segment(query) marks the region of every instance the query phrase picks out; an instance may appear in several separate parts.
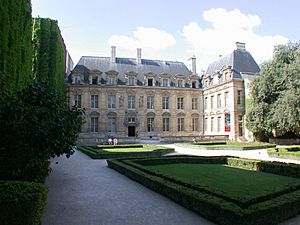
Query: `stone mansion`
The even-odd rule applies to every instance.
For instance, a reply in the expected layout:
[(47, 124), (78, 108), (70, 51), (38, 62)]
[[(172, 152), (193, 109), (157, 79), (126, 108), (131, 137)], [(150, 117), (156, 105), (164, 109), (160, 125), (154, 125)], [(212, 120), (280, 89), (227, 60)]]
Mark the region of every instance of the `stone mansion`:
[(111, 57), (99, 57), (83, 56), (70, 74), (68, 81), (68, 90), (70, 105), (75, 105), (85, 109), (85, 122), (79, 135), (78, 144), (93, 144), (106, 142), (109, 137), (116, 137), (121, 142), (138, 142), (144, 140), (175, 141), (191, 141), (193, 137), (197, 139), (214, 138), (247, 139), (252, 138), (243, 124), (249, 90), (249, 84), (258, 74), (260, 69), (250, 53), (246, 51), (244, 43), (236, 42), (237, 48), (231, 53), (210, 64), (205, 74), (196, 74), (196, 58), (192, 57), (192, 67), (191, 72), (183, 62), (171, 61), (142, 59), (141, 54), (141, 49), (137, 49), (137, 58), (122, 58), (116, 57), (116, 47), (111, 47)]

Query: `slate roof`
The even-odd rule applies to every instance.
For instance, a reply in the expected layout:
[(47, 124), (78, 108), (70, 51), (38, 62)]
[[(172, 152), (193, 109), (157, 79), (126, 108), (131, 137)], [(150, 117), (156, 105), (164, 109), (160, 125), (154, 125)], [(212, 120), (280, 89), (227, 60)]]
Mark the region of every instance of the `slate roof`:
[(119, 72), (118, 79), (124, 80), (125, 73), (132, 71), (138, 73), (137, 80), (144, 80), (143, 74), (151, 72), (158, 75), (164, 73), (170, 74), (171, 75), (175, 75), (180, 74), (186, 76), (186, 77), (192, 74), (190, 70), (186, 66), (183, 62), (171, 61), (142, 59), (141, 64), (136, 64), (136, 59), (132, 58), (124, 58), (116, 57), (116, 63), (110, 62), (110, 57), (100, 57), (86, 56), (82, 56), (77, 64), (74, 69), (79, 68), (84, 69), (86, 75), (92, 70), (98, 70), (102, 72), (105, 72), (113, 70)]
[(220, 70), (225, 66), (231, 66), (233, 70), (233, 78), (240, 79), (242, 78), (241, 73), (243, 73), (256, 74), (260, 72), (260, 68), (254, 59), (248, 51), (242, 50), (235, 50), (230, 54), (225, 56), (214, 62), (209, 65), (206, 74), (213, 75), (216, 70)]

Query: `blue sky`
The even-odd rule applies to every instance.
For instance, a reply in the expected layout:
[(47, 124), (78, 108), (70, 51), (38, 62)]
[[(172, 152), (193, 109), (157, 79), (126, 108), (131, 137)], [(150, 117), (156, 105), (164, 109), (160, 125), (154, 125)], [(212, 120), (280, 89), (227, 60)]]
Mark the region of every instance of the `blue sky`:
[(208, 63), (216, 59), (220, 56), (231, 52), (235, 47), (234, 42), (239, 41), (246, 42), (246, 49), (250, 51), (259, 64), (271, 58), (273, 46), (277, 44), (282, 44), (288, 41), (299, 42), (300, 32), (299, 26), (300, 16), (299, 10), (300, 4), (297, 0), (218, 0), (153, 0), (149, 1), (143, 0), (87, 0), (83, 1), (59, 0), (32, 0), (33, 16), (47, 17), (58, 20), (67, 47), (76, 65), (81, 56), (85, 55), (102, 56), (110, 56), (110, 45), (115, 45), (117, 49), (117, 57), (136, 57), (136, 47), (142, 48), (142, 58), (181, 61), (189, 64), (188, 59), (194, 54), (197, 58), (197, 70), (206, 69)]

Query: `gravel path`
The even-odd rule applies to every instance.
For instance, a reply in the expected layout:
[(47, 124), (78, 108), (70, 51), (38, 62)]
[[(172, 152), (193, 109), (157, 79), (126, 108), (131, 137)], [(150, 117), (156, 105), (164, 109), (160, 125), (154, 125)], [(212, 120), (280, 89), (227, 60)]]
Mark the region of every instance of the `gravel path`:
[[(93, 160), (78, 151), (68, 159), (65, 157), (60, 157), (53, 160), (51, 166), (53, 171), (47, 179), (46, 184), (49, 188), (48, 201), (43, 218), (42, 225), (213, 225), (214, 223), (208, 221), (159, 194), (152, 191), (133, 181), (113, 170), (108, 168), (105, 160)], [(277, 160), (269, 158), (264, 150), (252, 151), (254, 152), (238, 151), (230, 152), (231, 155), (244, 156), (235, 154), (245, 154), (251, 158), (258, 158), (272, 160)], [(180, 154), (203, 155), (211, 155), (212, 151), (202, 151), (180, 147), (176, 147), (176, 151)], [(300, 216), (281, 223), (280, 225), (300, 225)], [(228, 155), (229, 151), (218, 151), (214, 150), (212, 155)]]
[(184, 208), (159, 194), (152, 191), (120, 174), (112, 169), (108, 168), (105, 160), (93, 160), (84, 155), (78, 151), (69, 159), (62, 157), (57, 158), (53, 161), (51, 166), (53, 170), (46, 182), (47, 186), (49, 187), (48, 202), (43, 219), (43, 225), (213, 225), (213, 224), (194, 213)]

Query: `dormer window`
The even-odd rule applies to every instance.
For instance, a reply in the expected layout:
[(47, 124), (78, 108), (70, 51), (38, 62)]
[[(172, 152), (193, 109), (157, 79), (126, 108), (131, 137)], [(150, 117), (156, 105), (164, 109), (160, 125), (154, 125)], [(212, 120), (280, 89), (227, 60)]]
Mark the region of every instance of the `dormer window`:
[(116, 78), (112, 76), (108, 77), (108, 79), (107, 84), (110, 85), (115, 85), (116, 83)]
[(181, 79), (177, 81), (177, 86), (179, 87), (183, 87), (183, 79), (182, 81)]
[(92, 84), (94, 84), (94, 85), (98, 84), (98, 76), (93, 76), (92, 79)]
[(128, 80), (128, 85), (130, 86), (134, 86), (135, 84), (135, 78), (133, 77), (129, 77)]
[(192, 83), (192, 88), (197, 88), (197, 83), (198, 82), (194, 81)]
[(148, 86), (153, 86), (153, 78), (148, 78)]
[(81, 82), (81, 77), (79, 76), (75, 76), (74, 79), (74, 83), (76, 84), (80, 84)]
[(162, 81), (163, 81), (162, 84), (163, 87), (168, 87), (169, 85), (169, 79), (164, 78)]

